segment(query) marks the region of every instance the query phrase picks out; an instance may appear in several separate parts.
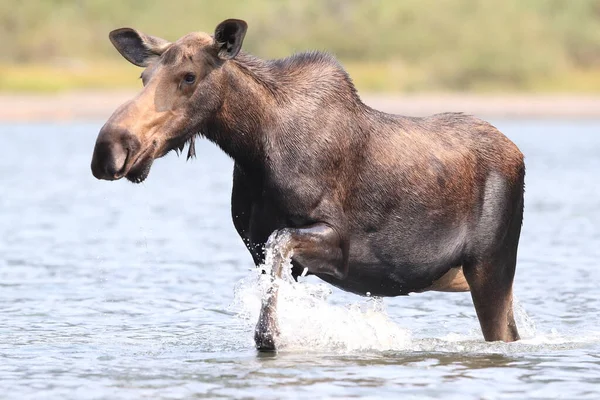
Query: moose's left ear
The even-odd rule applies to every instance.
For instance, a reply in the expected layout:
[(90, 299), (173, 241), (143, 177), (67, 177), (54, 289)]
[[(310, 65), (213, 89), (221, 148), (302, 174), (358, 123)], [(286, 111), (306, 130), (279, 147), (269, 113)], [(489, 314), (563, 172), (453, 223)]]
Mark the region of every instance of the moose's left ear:
[(236, 19), (229, 19), (222, 22), (216, 27), (214, 36), (215, 44), (219, 58), (226, 60), (232, 59), (239, 53), (247, 30), (247, 24), (245, 21)]

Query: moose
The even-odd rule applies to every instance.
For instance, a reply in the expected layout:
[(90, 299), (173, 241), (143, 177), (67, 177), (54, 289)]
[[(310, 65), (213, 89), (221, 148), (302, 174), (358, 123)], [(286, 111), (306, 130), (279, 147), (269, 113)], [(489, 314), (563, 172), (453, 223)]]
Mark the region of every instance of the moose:
[(443, 113), (421, 118), (388, 114), (363, 104), (348, 74), (332, 55), (321, 52), (304, 52), (282, 59), (264, 60), (241, 51), (248, 23), (232, 18), (217, 25), (213, 35), (197, 32), (188, 34), (173, 43), (129, 28), (116, 29), (108, 37), (123, 58), (144, 69), (141, 75), (143, 88), (138, 95), (118, 108), (99, 131), (90, 167), (95, 178), (109, 180), (124, 178), (137, 184), (147, 178), (154, 160), (189, 144), (188, 158), (195, 155), (194, 140), (199, 135), (215, 143), (234, 160), (231, 208), (233, 223), (258, 267), (265, 261), (265, 246), (283, 246), (271, 279), (273, 285), (264, 300), (254, 336), (258, 350), (276, 350), (278, 341), (276, 281), (285, 257), (292, 257), (291, 275), (296, 279), (303, 273), (311, 274), (341, 289), (361, 295), (396, 296), (425, 291), (470, 292), (485, 341), (517, 341), (519, 337), (513, 314), (512, 290), (523, 212), (525, 161), (517, 146), (488, 122), (462, 113)]

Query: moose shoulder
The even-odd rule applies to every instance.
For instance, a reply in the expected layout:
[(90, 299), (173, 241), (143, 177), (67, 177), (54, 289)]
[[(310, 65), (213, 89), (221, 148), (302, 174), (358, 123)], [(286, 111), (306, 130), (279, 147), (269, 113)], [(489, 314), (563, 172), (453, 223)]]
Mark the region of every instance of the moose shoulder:
[[(363, 295), (394, 296), (430, 290), (471, 292), (485, 340), (518, 340), (512, 309), (512, 287), (523, 212), (524, 162), (519, 148), (487, 122), (457, 112), (417, 118), (382, 113), (363, 104), (347, 74), (332, 56), (320, 53), (305, 53), (279, 60), (264, 61), (240, 51), (247, 27), (242, 20), (227, 20), (218, 25), (213, 36), (203, 33), (191, 33), (173, 43), (126, 28), (111, 32), (110, 40), (128, 61), (145, 68), (142, 77), (144, 87), (140, 94), (117, 109), (99, 132), (92, 161), (92, 172), (97, 178), (112, 180), (124, 177), (136, 183), (147, 178), (153, 160), (189, 144), (189, 157), (194, 155), (193, 141), (198, 134), (214, 142), (235, 160), (232, 199), (232, 220), (257, 265), (263, 262), (265, 244), (281, 243), (292, 256), (294, 277), (305, 270), (342, 289)], [(258, 349), (274, 349), (277, 340), (276, 289), (263, 305), (255, 337)]]

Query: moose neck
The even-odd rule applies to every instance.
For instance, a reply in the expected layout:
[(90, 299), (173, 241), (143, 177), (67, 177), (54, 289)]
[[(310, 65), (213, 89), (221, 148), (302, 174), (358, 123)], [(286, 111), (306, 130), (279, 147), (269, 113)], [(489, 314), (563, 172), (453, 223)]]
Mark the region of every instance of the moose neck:
[[(311, 118), (321, 114), (320, 109), (325, 105), (329, 108), (339, 108), (341, 114), (342, 109), (355, 111), (365, 106), (360, 100), (350, 79), (341, 66), (330, 55), (319, 53), (302, 53), (285, 59), (266, 61), (240, 52), (237, 58), (224, 65), (221, 104), (214, 118), (208, 123), (203, 132), (208, 139), (214, 142), (238, 163), (248, 169), (260, 169), (266, 165), (268, 152), (277, 151), (273, 146), (280, 145), (291, 145), (291, 141), (302, 140), (302, 134), (294, 123), (300, 113)], [(347, 120), (353, 116), (349, 113)]]
[(213, 118), (209, 119), (203, 131), (204, 135), (216, 144), (237, 163), (248, 169), (259, 169), (265, 161), (266, 154), (265, 150), (266, 132), (268, 123), (271, 119), (273, 110), (269, 106), (269, 100), (268, 95), (262, 87), (232, 63), (223, 71), (222, 96), (219, 108)]

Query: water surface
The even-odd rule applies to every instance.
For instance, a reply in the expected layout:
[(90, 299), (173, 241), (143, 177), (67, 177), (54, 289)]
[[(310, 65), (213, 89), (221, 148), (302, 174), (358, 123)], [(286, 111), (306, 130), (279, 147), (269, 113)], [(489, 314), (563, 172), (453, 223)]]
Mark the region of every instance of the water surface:
[(197, 143), (198, 160), (188, 163), (172, 154), (156, 162), (148, 180), (139, 186), (126, 182), (99, 182), (92, 177), (89, 164), (99, 123), (0, 125), (0, 389), (2, 398), (112, 399), (220, 397), (293, 398), (559, 398), (600, 399), (600, 306), (598, 261), (600, 257), (600, 121), (493, 121), (525, 152), (527, 167), (525, 216), (516, 277), (517, 317), (523, 341), (512, 344), (483, 342), (469, 293), (427, 293), (379, 301), (346, 294), (312, 278), (285, 288), (282, 304), (282, 335), (287, 347), (275, 356), (258, 355), (252, 348), (252, 332), (260, 297), (251, 259), (234, 229), (229, 214), (232, 162), (214, 146), (202, 140)]

